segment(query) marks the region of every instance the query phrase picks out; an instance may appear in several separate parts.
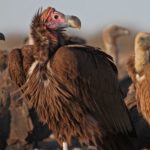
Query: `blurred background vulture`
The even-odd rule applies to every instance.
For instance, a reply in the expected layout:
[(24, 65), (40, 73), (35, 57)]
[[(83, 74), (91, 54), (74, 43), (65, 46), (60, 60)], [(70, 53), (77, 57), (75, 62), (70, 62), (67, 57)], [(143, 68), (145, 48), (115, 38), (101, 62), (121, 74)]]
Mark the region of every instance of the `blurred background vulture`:
[[(9, 122), (11, 120), (8, 119), (10, 115), (8, 108), (7, 110), (10, 101), (9, 96), (7, 92), (5, 92), (6, 85), (5, 80), (6, 82), (6, 73), (1, 73), (5, 70), (6, 66), (5, 67), (6, 61), (5, 52), (2, 50), (0, 50), (0, 149), (4, 149), (4, 148), (6, 145), (6, 139), (8, 138), (8, 134)], [(5, 40), (5, 38), (4, 34), (0, 33), (0, 40)]]
[[(26, 139), (29, 133), (33, 128), (27, 107), (23, 101), (22, 105), (16, 105), (16, 102), (17, 98), (11, 96), (12, 92), (16, 91), (16, 87), (12, 82), (9, 75), (7, 65), (8, 65), (7, 61), (8, 57), (8, 51), (6, 50), (0, 50), (0, 149), (4, 150), (7, 147), (5, 146), (13, 145), (13, 147), (16, 143), (17, 147), (13, 149), (20, 149), (24, 147), (22, 146), (26, 147), (25, 145), (27, 144)], [(3, 34), (0, 34), (0, 38), (3, 40), (5, 39)]]
[(118, 43), (118, 39), (124, 36), (126, 36), (130, 34), (129, 30), (123, 27), (116, 25), (111, 25), (104, 28), (102, 35), (102, 37), (106, 53), (113, 57), (114, 61), (117, 66), (118, 70), (118, 77), (120, 86), (125, 96), (127, 95), (129, 85), (131, 84), (131, 80), (128, 75), (127, 72), (126, 67), (126, 63), (122, 64), (119, 58), (120, 58), (121, 49), (119, 49)]
[(57, 11), (53, 8), (50, 7), (42, 11), (41, 10), (34, 16), (31, 27), (31, 34), (35, 45), (27, 45), (20, 49), (15, 49), (10, 52), (9, 57), (9, 70), (11, 78), (20, 88), (23, 92), (23, 95), (29, 100), (29, 104), (35, 108), (42, 122), (47, 123), (49, 127), (53, 132), (58, 142), (63, 145), (63, 149), (67, 149), (67, 144), (70, 144), (73, 138), (77, 137), (81, 144), (96, 146), (98, 150), (125, 150), (133, 149), (128, 138), (132, 135), (135, 135), (134, 130), (125, 105), (123, 102), (117, 78), (117, 70), (110, 56), (100, 50), (100, 49), (89, 46), (76, 44), (67, 45), (71, 43), (67, 41), (64, 32), (65, 28), (69, 27), (76, 28), (80, 28), (81, 23), (78, 17), (65, 15)]
[(133, 82), (137, 100), (136, 102), (138, 107), (139, 112), (142, 113), (143, 116), (147, 121), (150, 125), (150, 95), (149, 90), (150, 86), (149, 77), (149, 57), (150, 39), (150, 34), (145, 32), (141, 32), (137, 34), (135, 40), (135, 56), (130, 58), (130, 59), (128, 62), (128, 70), (129, 74), (131, 77)]
[(141, 32), (136, 35), (135, 40), (135, 49), (134, 47), (135, 54), (129, 58), (127, 65), (129, 75), (132, 79), (132, 83), (130, 87), (126, 98), (125, 97), (125, 102), (127, 106), (130, 111), (131, 117), (135, 126), (138, 138), (136, 145), (139, 149), (149, 149), (150, 147), (150, 127), (148, 123), (150, 123), (149, 116), (150, 111), (149, 110), (149, 99), (150, 101), (149, 92), (149, 73), (148, 75), (149, 69), (149, 57), (150, 37), (150, 33)]
[(123, 36), (129, 35), (129, 30), (123, 27), (116, 25), (112, 25), (107, 27), (103, 30), (103, 34), (102, 35), (105, 48), (106, 52), (113, 57), (114, 61), (118, 68), (119, 66), (119, 49), (117, 45), (117, 39)]

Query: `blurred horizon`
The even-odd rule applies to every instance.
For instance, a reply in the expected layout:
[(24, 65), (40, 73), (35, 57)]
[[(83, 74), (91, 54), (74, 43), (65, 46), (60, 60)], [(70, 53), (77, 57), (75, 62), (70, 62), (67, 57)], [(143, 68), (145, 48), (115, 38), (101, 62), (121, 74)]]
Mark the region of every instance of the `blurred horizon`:
[(99, 31), (107, 25), (112, 24), (118, 24), (122, 26), (129, 27), (131, 27), (139, 30), (144, 31), (150, 32), (150, 20), (147, 20), (149, 14), (148, 12), (150, 4), (150, 1), (146, 0), (138, 1), (134, 0), (130, 1), (130, 0), (123, 1), (117, 0), (112, 1), (104, 0), (106, 1), (98, 0), (88, 0), (90, 1), (84, 0), (80, 1), (80, 0), (73, 1), (69, 0), (19, 0), (13, 0), (13, 2), (10, 2), (10, 0), (2, 0), (1, 2), (0, 9), (1, 19), (0, 32), (4, 32), (5, 34), (19, 32), (25, 33), (29, 31), (30, 26), (32, 18), (39, 8), (43, 7), (44, 8), (51, 6), (64, 13), (65, 14), (78, 16), (81, 19), (82, 25), (81, 31), (76, 31), (74, 32), (85, 33), (92, 33), (98, 31)]
[[(37, 11), (40, 7), (46, 8), (50, 6), (54, 7), (55, 9), (68, 15), (75, 15), (79, 17), (82, 23), (81, 30), (69, 29), (69, 32), (72, 34), (77, 35), (95, 42), (89, 42), (97, 46), (101, 45), (99, 41), (100, 39), (101, 33), (104, 28), (109, 25), (114, 24), (128, 28), (131, 30), (131, 34), (135, 34), (136, 32), (143, 31), (150, 32), (150, 20), (148, 20), (150, 1), (146, 0), (141, 1), (131, 0), (133, 1), (128, 0), (124, 1), (116, 0), (112, 1), (104, 0), (106, 1), (98, 0), (88, 0), (90, 1), (84, 0), (76, 0), (74, 1), (68, 0), (14, 0), (11, 3), (10, 0), (2, 0), (0, 7), (1, 20), (0, 27), (0, 32), (4, 33), (6, 37), (6, 41), (1, 43), (1, 48), (9, 49), (14, 47), (21, 46), (23, 42), (25, 37), (29, 34), (31, 21), (33, 17)], [(97, 42), (93, 41), (96, 40)]]

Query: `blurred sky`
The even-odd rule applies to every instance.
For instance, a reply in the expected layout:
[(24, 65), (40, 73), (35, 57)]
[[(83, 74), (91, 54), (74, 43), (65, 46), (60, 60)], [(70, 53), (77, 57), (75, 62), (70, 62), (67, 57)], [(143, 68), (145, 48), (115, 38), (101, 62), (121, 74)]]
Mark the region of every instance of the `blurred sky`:
[(150, 0), (0, 0), (0, 31), (6, 34), (10, 32), (21, 32), (25, 33), (29, 30), (29, 26), (31, 22), (33, 16), (39, 7), (44, 7), (51, 6), (62, 12), (66, 14), (70, 14), (78, 16), (82, 22), (82, 27), (81, 31), (75, 31), (77, 32), (92, 33), (101, 30), (105, 25), (112, 24), (116, 24), (132, 27), (142, 31), (146, 31), (150, 32)]

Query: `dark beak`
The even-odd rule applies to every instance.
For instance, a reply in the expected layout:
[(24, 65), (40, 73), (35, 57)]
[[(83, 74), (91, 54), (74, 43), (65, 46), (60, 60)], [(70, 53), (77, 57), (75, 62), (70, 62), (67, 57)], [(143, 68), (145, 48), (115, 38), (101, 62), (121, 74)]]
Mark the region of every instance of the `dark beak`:
[(5, 40), (5, 38), (4, 34), (0, 33), (0, 40)]
[(122, 27), (118, 27), (120, 28), (119, 31), (120, 35), (130, 35), (130, 33), (128, 29)]
[(80, 29), (81, 27), (81, 22), (79, 18), (75, 16), (67, 16), (69, 15), (65, 16), (67, 25), (69, 26), (67, 27), (76, 28)]

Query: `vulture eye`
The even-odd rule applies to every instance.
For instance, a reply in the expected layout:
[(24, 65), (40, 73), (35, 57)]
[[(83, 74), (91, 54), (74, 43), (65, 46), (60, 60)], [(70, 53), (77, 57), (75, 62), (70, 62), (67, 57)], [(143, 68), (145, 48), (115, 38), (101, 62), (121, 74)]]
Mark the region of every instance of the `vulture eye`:
[(58, 20), (57, 19), (60, 17), (58, 15), (54, 15), (54, 19)]
[(144, 37), (141, 37), (140, 40), (143, 41), (145, 40)]

